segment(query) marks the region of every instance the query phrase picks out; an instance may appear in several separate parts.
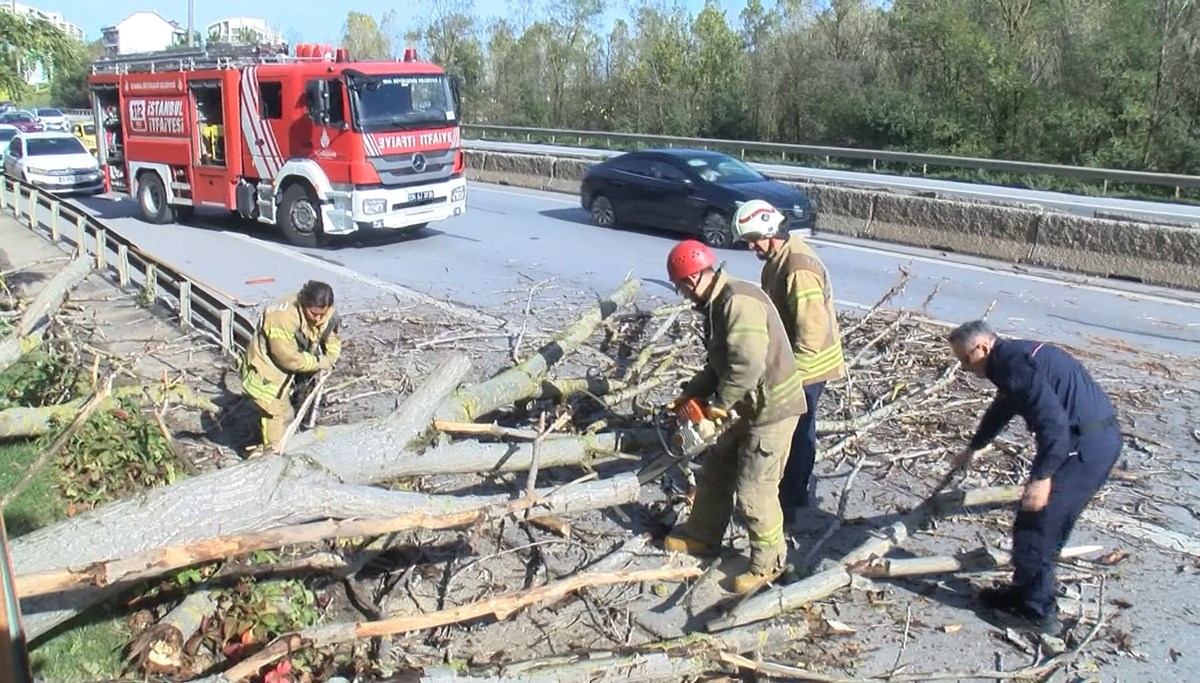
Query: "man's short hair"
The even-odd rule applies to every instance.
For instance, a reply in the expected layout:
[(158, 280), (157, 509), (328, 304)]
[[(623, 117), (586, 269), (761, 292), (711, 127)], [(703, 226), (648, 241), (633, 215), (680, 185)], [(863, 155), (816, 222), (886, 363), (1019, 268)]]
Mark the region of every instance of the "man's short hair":
[(982, 338), (990, 340), (994, 340), (997, 336), (995, 332), (987, 322), (983, 320), (974, 320), (960, 325), (952, 330), (948, 336), (948, 340), (952, 345), (960, 346)]
[(299, 292), (298, 299), (299, 304), (305, 308), (328, 308), (334, 305), (334, 293), (332, 288), (329, 284), (319, 281), (311, 280), (306, 282)]

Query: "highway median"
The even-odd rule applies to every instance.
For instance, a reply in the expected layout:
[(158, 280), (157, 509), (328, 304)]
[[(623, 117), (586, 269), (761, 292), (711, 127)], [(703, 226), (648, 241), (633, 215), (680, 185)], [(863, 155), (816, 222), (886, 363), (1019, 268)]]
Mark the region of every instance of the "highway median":
[[(819, 209), (816, 231), (946, 251), (1083, 274), (1200, 291), (1200, 229), (1110, 218), (1084, 217), (1037, 207), (934, 197), (921, 194), (858, 188), (777, 178), (805, 190)], [(521, 153), (466, 150), (468, 175), (470, 180), (577, 195), (584, 171), (595, 161), (577, 158)]]

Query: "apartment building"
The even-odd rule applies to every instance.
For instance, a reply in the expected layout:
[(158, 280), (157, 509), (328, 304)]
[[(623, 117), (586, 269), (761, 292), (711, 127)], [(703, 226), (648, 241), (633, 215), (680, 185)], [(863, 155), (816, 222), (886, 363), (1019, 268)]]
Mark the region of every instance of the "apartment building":
[(105, 52), (109, 55), (115, 55), (165, 50), (182, 41), (186, 41), (187, 30), (176, 22), (165, 19), (154, 10), (135, 12), (116, 24), (102, 28), (102, 33)]
[(208, 42), (237, 43), (280, 44), (284, 42), (282, 34), (277, 30), (269, 26), (266, 21), (260, 18), (246, 17), (231, 17), (211, 23), (206, 27), (206, 36)]

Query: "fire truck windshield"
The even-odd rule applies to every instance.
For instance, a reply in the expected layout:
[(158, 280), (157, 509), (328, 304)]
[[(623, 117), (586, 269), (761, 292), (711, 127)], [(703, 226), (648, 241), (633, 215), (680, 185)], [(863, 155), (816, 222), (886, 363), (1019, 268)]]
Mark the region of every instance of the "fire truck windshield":
[(350, 72), (347, 76), (354, 103), (355, 122), (361, 129), (370, 131), (389, 130), (443, 125), (456, 119), (453, 94), (448, 78), (441, 74), (420, 75), (368, 76)]

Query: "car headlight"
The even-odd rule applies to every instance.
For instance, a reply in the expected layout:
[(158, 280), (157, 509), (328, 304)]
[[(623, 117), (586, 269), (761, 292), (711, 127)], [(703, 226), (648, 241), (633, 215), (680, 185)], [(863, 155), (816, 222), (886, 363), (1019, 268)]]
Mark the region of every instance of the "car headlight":
[(363, 201), (363, 212), (367, 215), (374, 215), (386, 212), (387, 208), (387, 199), (368, 199)]
[(52, 171), (35, 167), (27, 167), (27, 171), (32, 174), (39, 175), (53, 175)]
[(457, 202), (465, 200), (466, 189), (464, 185), (461, 187), (457, 187), (452, 190), (451, 199), (452, 202)]

